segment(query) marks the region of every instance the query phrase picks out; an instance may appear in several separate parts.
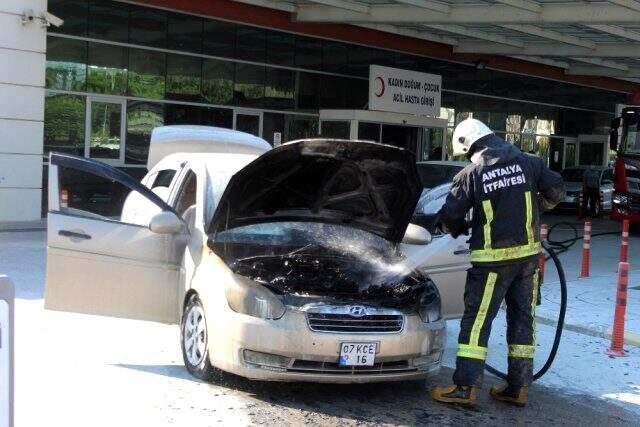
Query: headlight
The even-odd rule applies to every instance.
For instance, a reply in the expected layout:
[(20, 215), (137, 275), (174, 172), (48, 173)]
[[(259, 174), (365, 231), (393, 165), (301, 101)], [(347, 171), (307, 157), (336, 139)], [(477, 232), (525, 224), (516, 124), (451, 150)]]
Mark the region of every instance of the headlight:
[(423, 322), (429, 323), (437, 321), (442, 318), (441, 309), (441, 301), (439, 292), (434, 283), (427, 278), (428, 282), (427, 286), (420, 300), (419, 307), (419, 314)]
[(628, 205), (628, 197), (625, 195), (619, 194), (615, 194), (613, 198), (613, 203), (616, 204), (624, 205)]
[(280, 319), (284, 314), (286, 309), (283, 303), (272, 293), (267, 289), (247, 278), (241, 275), (233, 274), (231, 279), (227, 283), (225, 294), (228, 304), (233, 311), (255, 317), (265, 319)]

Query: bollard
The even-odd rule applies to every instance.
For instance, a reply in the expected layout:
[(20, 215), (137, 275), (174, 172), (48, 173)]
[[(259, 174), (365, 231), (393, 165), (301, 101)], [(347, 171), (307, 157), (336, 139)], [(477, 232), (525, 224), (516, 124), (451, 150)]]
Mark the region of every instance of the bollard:
[(12, 283), (7, 276), (0, 275), (0, 427), (13, 427), (13, 411), (14, 361), (13, 345), (14, 341), (14, 288)]
[(616, 305), (614, 313), (614, 320), (611, 347), (607, 350), (607, 354), (612, 357), (623, 357), (627, 356), (623, 348), (624, 342), (625, 313), (626, 309), (628, 278), (629, 264), (626, 262), (620, 262), (619, 265), (618, 284), (616, 300)]
[(624, 263), (628, 262), (628, 249), (629, 241), (628, 243), (629, 235), (629, 220), (624, 218), (622, 229), (622, 236), (620, 254), (620, 262), (624, 262)]
[(584, 228), (584, 234), (582, 255), (582, 259), (581, 272), (579, 278), (585, 278), (589, 277), (590, 261), (590, 254), (591, 232), (591, 221), (585, 221)]
[[(546, 258), (544, 249), (542, 249), (539, 256), (538, 265), (539, 275), (539, 279), (538, 284), (542, 284), (544, 279), (545, 259)], [(548, 233), (548, 224), (542, 224), (540, 231), (540, 243), (547, 241)]]

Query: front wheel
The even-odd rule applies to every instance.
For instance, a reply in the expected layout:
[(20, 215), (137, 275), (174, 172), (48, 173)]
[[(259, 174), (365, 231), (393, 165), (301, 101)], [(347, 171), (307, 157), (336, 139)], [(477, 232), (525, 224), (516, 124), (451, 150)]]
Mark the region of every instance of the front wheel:
[(195, 377), (205, 381), (209, 381), (217, 371), (210, 363), (208, 352), (208, 332), (204, 309), (201, 301), (197, 294), (193, 294), (189, 298), (185, 306), (181, 322), (181, 346), (184, 363), (188, 371)]

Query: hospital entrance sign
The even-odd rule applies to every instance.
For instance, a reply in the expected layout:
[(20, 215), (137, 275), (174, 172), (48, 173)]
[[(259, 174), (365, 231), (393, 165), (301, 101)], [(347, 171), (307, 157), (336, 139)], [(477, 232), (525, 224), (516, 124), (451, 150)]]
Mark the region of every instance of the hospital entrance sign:
[(369, 110), (383, 111), (424, 116), (439, 117), (441, 102), (442, 76), (437, 75), (374, 65), (370, 65), (369, 88)]

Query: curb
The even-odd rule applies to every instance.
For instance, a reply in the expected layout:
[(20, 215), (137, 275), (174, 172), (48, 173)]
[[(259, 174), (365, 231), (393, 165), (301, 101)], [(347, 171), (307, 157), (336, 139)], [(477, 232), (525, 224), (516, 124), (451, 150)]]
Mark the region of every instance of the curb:
[[(565, 323), (563, 329), (589, 336), (610, 340), (612, 337), (612, 328), (610, 327), (605, 330), (603, 328), (595, 329), (580, 325), (569, 324)], [(640, 334), (629, 330), (625, 330), (624, 335), (624, 343), (631, 346), (640, 347)], [(550, 319), (544, 317), (536, 316), (536, 321), (542, 324), (554, 327), (557, 327), (558, 321)]]

